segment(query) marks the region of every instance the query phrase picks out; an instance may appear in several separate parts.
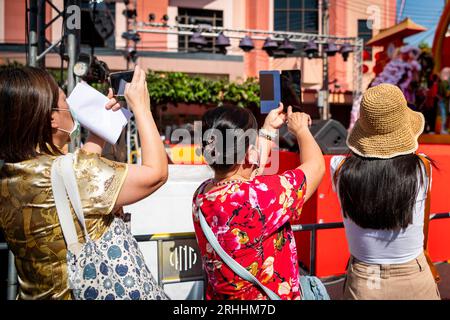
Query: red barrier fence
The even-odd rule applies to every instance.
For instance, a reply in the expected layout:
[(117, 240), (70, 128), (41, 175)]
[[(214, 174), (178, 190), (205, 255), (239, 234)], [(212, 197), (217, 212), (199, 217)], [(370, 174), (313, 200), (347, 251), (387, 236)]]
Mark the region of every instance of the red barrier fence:
[[(320, 277), (343, 274), (345, 270), (349, 256), (348, 248), (344, 229), (334, 229), (330, 230), (318, 230), (316, 238), (316, 274)], [(331, 155), (325, 155), (325, 159), (327, 168), (325, 176), (317, 191), (305, 205), (299, 221), (292, 221), (293, 224), (309, 224), (338, 222), (342, 221), (338, 199), (331, 186), (330, 165)], [(443, 213), (450, 212), (450, 145), (440, 144), (424, 144), (420, 146), (419, 151), (431, 157), (437, 165), (437, 169), (433, 169), (431, 208), (431, 213)], [(450, 260), (450, 219), (437, 219), (430, 223), (429, 251), (434, 262)], [(296, 235), (300, 262), (308, 268), (310, 267), (310, 237), (307, 231)], [(299, 159), (298, 154), (290, 152), (281, 152), (280, 157), (280, 172), (299, 166)]]

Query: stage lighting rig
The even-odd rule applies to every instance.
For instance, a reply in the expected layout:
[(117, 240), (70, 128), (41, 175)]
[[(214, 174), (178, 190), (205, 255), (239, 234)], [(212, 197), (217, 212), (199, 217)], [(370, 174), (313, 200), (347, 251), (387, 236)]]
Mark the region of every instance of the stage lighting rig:
[(133, 19), (137, 17), (137, 10), (135, 9), (124, 9), (123, 12), (122, 12), (125, 17), (129, 19)]

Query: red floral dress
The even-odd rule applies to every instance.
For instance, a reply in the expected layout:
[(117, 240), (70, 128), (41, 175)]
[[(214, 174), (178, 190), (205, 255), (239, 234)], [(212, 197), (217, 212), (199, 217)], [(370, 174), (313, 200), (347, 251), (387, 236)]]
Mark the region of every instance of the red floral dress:
[(283, 175), (260, 176), (251, 181), (232, 184), (221, 187), (205, 193), (202, 191), (212, 180), (205, 181), (196, 191), (193, 202), (193, 216), (195, 232), (202, 256), (203, 267), (207, 274), (208, 279), (206, 299), (211, 300), (226, 300), (230, 299), (253, 300), (268, 299), (265, 293), (257, 287), (236, 275), (221, 259), (215, 252), (207, 241), (202, 231), (198, 217), (198, 206), (200, 206), (207, 221), (219, 242), (227, 253), (248, 270), (262, 283), (281, 297), (286, 300), (300, 299), (299, 272), (296, 245), (292, 230), (289, 221), (292, 217), (296, 218), (300, 215), (306, 190), (306, 179), (304, 173), (299, 169), (287, 171)]

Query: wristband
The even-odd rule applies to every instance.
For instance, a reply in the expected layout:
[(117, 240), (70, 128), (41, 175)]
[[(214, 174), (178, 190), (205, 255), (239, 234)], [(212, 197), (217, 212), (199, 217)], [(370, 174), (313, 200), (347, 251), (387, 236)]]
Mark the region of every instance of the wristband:
[(275, 132), (267, 130), (263, 128), (259, 130), (259, 136), (263, 137), (270, 141), (271, 141), (277, 138), (278, 134)]

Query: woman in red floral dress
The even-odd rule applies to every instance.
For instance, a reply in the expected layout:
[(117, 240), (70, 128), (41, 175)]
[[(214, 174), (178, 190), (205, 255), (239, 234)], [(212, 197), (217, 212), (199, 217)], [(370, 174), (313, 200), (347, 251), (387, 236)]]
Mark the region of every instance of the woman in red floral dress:
[[(304, 203), (316, 189), (323, 176), (325, 168), (322, 154), (309, 129), (311, 118), (303, 113), (293, 113), (290, 106), (286, 115), (281, 107), (267, 115), (262, 131), (257, 135), (257, 121), (247, 109), (235, 107), (221, 107), (210, 110), (203, 116), (203, 152), (206, 160), (215, 172), (215, 178), (205, 181), (195, 192), (193, 202), (193, 215), (195, 231), (202, 256), (203, 266), (208, 278), (206, 298), (218, 300), (238, 299), (243, 300), (259, 300), (268, 298), (260, 288), (236, 275), (222, 260), (205, 238), (199, 222), (199, 208), (221, 245), (227, 253), (256, 277), (263, 284), (285, 300), (301, 299), (296, 243), (289, 221), (293, 217), (298, 217)], [(257, 169), (259, 165), (262, 169), (268, 156), (264, 150), (270, 150), (271, 140), (276, 136), (277, 129), (286, 121), (289, 129), (297, 137), (301, 153), (301, 166), (278, 175), (257, 175)], [(257, 144), (262, 151), (261, 155), (257, 148)]]

